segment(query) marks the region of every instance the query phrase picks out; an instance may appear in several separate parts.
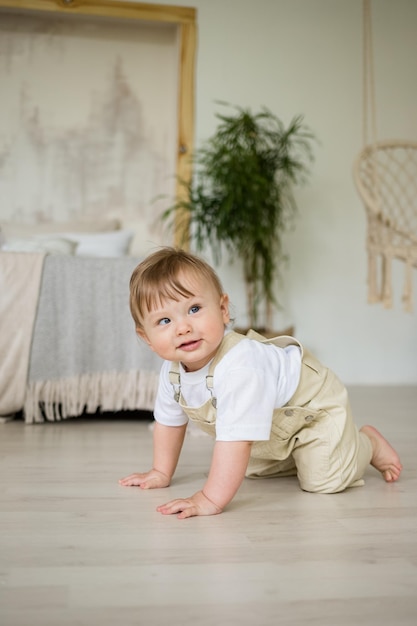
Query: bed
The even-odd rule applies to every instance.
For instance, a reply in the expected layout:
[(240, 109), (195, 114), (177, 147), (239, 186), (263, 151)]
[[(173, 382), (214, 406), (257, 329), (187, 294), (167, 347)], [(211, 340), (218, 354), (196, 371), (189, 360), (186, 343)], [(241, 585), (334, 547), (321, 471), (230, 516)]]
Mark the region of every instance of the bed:
[[(124, 250), (112, 250), (110, 233), (81, 233), (76, 244), (81, 253), (57, 251), (58, 239), (74, 244), (77, 237), (42, 235), (35, 245), (33, 236), (18, 244), (11, 236), (0, 252), (0, 416), (8, 417), (21, 412), (26, 423), (54, 421), (91, 413), (129, 411), (152, 411), (156, 391), (161, 360), (136, 336), (128, 305), (128, 288), (130, 276), (141, 257), (124, 254), (129, 236), (125, 236)], [(100, 252), (97, 247), (99, 238), (106, 243)], [(92, 241), (97, 249), (91, 251)], [(123, 236), (117, 230), (119, 241)]]

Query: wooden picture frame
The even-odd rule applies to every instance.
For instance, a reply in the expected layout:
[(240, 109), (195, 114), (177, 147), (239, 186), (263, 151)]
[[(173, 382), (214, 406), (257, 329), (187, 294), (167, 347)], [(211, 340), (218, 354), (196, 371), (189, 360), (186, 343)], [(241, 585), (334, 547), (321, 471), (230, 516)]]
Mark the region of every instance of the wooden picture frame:
[[(178, 72), (177, 82), (178, 86), (177, 106), (178, 113), (176, 171), (176, 187), (175, 191), (177, 198), (184, 197), (184, 186), (179, 184), (179, 180), (188, 181), (191, 176), (191, 163), (190, 154), (193, 148), (194, 132), (194, 109), (196, 34), (196, 12), (194, 8), (109, 0), (0, 0), (0, 11), (31, 13), (47, 12), (53, 15), (73, 15), (103, 18), (112, 18), (116, 20), (136, 20), (153, 23), (166, 23), (177, 27), (179, 45)], [(173, 242), (177, 245), (184, 244), (189, 226), (184, 225), (184, 218), (177, 217)]]

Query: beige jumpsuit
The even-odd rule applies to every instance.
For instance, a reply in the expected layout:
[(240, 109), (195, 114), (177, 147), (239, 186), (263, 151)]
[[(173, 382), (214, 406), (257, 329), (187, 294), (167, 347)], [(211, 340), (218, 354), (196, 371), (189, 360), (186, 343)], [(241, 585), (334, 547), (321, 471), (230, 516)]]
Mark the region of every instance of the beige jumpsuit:
[[(298, 345), (302, 352), (302, 361), (300, 382), (293, 396), (285, 406), (274, 410), (269, 441), (255, 441), (252, 445), (250, 460), (246, 472), (247, 477), (254, 478), (297, 475), (301, 487), (304, 491), (327, 493), (339, 492), (349, 487), (364, 485), (362, 477), (372, 457), (372, 448), (369, 438), (358, 430), (353, 421), (346, 388), (331, 370), (325, 367), (292, 337), (284, 336), (267, 339), (250, 330), (247, 337), (275, 345), (282, 348), (291, 345)], [(175, 390), (175, 397), (188, 417), (206, 432), (215, 437), (216, 401), (212, 394), (214, 368), (228, 350), (245, 337), (233, 331), (226, 334), (218, 351), (210, 366), (206, 384), (213, 397), (199, 408), (187, 407), (180, 391), (180, 376), (178, 363), (171, 363), (170, 380)]]

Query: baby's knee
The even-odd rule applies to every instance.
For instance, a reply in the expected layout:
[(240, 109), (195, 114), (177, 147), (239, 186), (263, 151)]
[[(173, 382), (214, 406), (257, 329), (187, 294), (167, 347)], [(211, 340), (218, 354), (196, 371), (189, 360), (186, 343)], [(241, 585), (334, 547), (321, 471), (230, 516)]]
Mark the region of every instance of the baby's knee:
[(342, 492), (349, 488), (353, 487), (364, 486), (364, 480), (355, 476), (354, 478), (350, 477), (335, 477), (322, 479), (312, 480), (299, 479), (299, 483), (302, 490), (308, 492), (312, 493), (333, 494)]
[(316, 493), (327, 494), (338, 493), (345, 490), (346, 487), (339, 485), (330, 484), (312, 483), (303, 483), (299, 481), (302, 490), (311, 493)]

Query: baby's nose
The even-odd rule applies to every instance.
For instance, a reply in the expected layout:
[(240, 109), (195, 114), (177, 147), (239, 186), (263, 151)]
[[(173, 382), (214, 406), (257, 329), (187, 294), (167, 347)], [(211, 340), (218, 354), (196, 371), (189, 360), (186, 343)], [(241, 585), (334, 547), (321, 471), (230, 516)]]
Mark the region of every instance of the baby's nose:
[(188, 319), (184, 318), (184, 319), (179, 321), (177, 324), (177, 334), (181, 335), (189, 332), (191, 327), (190, 323)]

